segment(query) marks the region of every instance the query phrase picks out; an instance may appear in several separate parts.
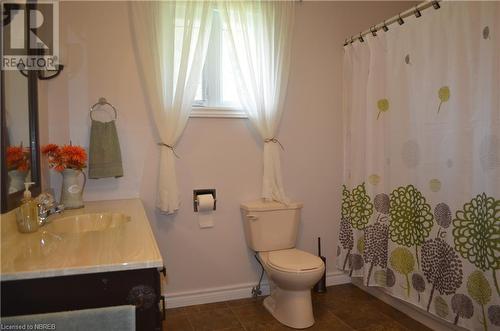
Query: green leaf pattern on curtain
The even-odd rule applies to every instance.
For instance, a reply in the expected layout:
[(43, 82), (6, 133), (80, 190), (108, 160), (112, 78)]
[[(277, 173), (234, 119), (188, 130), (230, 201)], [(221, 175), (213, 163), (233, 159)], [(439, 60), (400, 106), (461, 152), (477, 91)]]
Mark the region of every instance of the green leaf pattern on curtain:
[(425, 240), (429, 235), (433, 225), (433, 216), (431, 212), (431, 207), (427, 203), (425, 197), (412, 184), (405, 187), (399, 187), (392, 192), (390, 196), (390, 239), (394, 242), (407, 247), (414, 247), (418, 267), (420, 265), (418, 255), (418, 248)]
[(348, 213), (348, 217), (353, 227), (358, 230), (363, 230), (368, 223), (370, 218), (373, 213), (373, 205), (370, 198), (366, 192), (365, 183), (362, 184), (354, 188), (351, 193), (347, 195), (348, 203), (346, 203), (350, 208)]
[(436, 315), (437, 315), (442, 318), (446, 318), (449, 314), (449, 309), (448, 305), (446, 301), (443, 297), (439, 296), (435, 298), (434, 302)]
[(455, 248), (463, 258), (467, 259), (478, 268), (484, 271), (491, 270), (497, 294), (500, 297), (500, 291), (496, 274), (496, 270), (500, 269), (500, 200), (496, 200), (492, 197), (488, 197), (484, 192), (474, 198), (469, 202), (463, 205), (463, 209), (456, 212), (456, 216), (453, 221), (454, 227), (453, 232)]
[(407, 296), (410, 297), (410, 286), (409, 275), (414, 271), (415, 265), (415, 260), (411, 252), (407, 248), (399, 247), (392, 251), (390, 258), (390, 263), (394, 270), (403, 275), (406, 279), (406, 283), (403, 287), (406, 291)]
[[(422, 193), (413, 185), (399, 186), (389, 194), (383, 193), (376, 194), (372, 201), (365, 188), (364, 182), (349, 190), (345, 184), (342, 189), (342, 207), (340, 227), (340, 256), (344, 256), (342, 269), (348, 271), (351, 276), (366, 265), (366, 286), (373, 285), (370, 281), (374, 281), (375, 285), (390, 288), (397, 285), (405, 291), (407, 298), (412, 298), (412, 288), (419, 303), (425, 293), (425, 308), (456, 325), (462, 319), (471, 319), (476, 313), (484, 330), (488, 330), (488, 325), (500, 327), (500, 304), (491, 304), (493, 293), (498, 297), (498, 285), (496, 272), (500, 267), (500, 201), (481, 193), (464, 204), (462, 208), (453, 213), (449, 205), (443, 202), (438, 203), (432, 208)], [(463, 263), (470, 263), (479, 269), (464, 277)], [(483, 272), (490, 272), (494, 284), (489, 283)], [(452, 235), (452, 245), (446, 241), (447, 231)], [(388, 250), (391, 244), (397, 246), (389, 254)], [(479, 306), (479, 311), (475, 313), (474, 303)], [(360, 231), (361, 236), (356, 239), (356, 230)], [(400, 275), (401, 283), (394, 272)]]
[(350, 220), (351, 209), (351, 205), (350, 192), (344, 184), (342, 191), (343, 196), (341, 210), (341, 218), (339, 236), (339, 241), (343, 249), (347, 251), (342, 267), (342, 270), (345, 270), (347, 261), (348, 261), (350, 253), (354, 246), (354, 242), (353, 231)]
[(386, 112), (389, 110), (389, 100), (387, 99), (381, 99), (377, 101), (377, 106), (378, 110), (377, 117), (376, 119), (378, 120), (380, 116), (381, 113)]
[(450, 90), (448, 86), (444, 86), (440, 88), (438, 92), (438, 96), (440, 100), (437, 113), (439, 113), (441, 109), (442, 104), (446, 102), (450, 99)]
[(491, 299), (492, 292), (489, 284), (487, 280), (482, 272), (477, 270), (469, 275), (467, 283), (467, 289), (470, 296), (481, 306), (482, 318), (481, 324), (484, 326), (485, 330), (488, 330), (486, 317), (485, 310), (485, 305), (487, 305)]

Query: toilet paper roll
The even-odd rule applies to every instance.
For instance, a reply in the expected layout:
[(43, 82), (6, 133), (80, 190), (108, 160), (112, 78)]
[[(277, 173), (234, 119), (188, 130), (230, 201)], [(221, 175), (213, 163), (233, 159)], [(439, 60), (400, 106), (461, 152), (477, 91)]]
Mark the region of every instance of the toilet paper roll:
[(198, 211), (212, 211), (214, 207), (214, 203), (215, 201), (212, 194), (203, 194), (197, 196), (198, 202)]
[(213, 220), (214, 209), (213, 211), (215, 201), (212, 194), (197, 195), (198, 203), (198, 220), (200, 228), (208, 228), (214, 226), (214, 218)]

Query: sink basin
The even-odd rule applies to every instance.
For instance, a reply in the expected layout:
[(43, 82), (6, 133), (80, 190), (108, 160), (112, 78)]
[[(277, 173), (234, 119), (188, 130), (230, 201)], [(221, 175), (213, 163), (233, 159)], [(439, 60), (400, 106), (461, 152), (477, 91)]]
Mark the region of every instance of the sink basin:
[(78, 233), (89, 232), (104, 231), (110, 229), (119, 227), (130, 221), (130, 217), (121, 213), (86, 213), (88, 214), (83, 214), (71, 216), (62, 216), (51, 221), (46, 227), (48, 231), (52, 231), (56, 233)]

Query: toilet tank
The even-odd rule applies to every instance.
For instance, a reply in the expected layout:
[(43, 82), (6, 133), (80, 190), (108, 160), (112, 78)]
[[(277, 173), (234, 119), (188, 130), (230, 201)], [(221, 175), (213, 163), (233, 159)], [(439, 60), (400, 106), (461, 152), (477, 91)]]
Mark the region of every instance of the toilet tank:
[(266, 201), (262, 199), (240, 204), (243, 217), (244, 229), (248, 246), (253, 250), (259, 252), (286, 249), (295, 247), (300, 219), (300, 211), (303, 204), (294, 202), (287, 205), (272, 201)]

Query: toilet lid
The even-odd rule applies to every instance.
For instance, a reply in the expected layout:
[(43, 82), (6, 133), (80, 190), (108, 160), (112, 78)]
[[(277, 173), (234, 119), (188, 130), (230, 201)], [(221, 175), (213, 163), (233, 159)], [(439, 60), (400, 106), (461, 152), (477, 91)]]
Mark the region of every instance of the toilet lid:
[(318, 257), (307, 252), (296, 249), (286, 249), (288, 250), (270, 251), (268, 257), (268, 261), (270, 265), (279, 269), (290, 271), (305, 271), (317, 269), (323, 267), (323, 261)]

